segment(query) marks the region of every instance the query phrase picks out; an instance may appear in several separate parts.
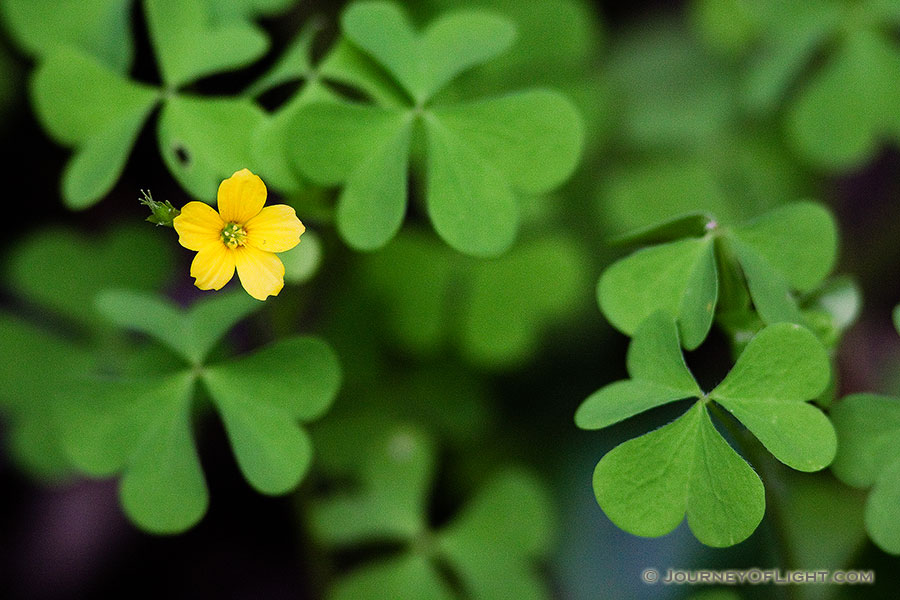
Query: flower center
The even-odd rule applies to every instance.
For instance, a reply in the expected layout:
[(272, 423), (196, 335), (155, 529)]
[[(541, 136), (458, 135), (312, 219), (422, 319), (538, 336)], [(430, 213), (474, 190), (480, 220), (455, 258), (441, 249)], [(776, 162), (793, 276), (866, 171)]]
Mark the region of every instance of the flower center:
[(233, 249), (244, 245), (246, 236), (246, 231), (241, 224), (230, 222), (229, 221), (221, 231), (221, 236), (222, 240), (227, 247)]

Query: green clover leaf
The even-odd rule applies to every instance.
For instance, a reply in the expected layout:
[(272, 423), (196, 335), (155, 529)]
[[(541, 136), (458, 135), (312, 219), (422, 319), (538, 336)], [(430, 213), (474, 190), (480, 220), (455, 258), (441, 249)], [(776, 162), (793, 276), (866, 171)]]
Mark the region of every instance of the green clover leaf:
[(161, 154), (172, 174), (193, 197), (210, 202), (221, 180), (252, 162), (251, 143), (254, 131), (263, 119), (264, 111), (246, 98), (201, 98), (177, 91), (202, 77), (247, 66), (268, 50), (268, 38), (254, 25), (234, 18), (217, 22), (206, 0), (144, 0), (144, 5), (151, 40), (161, 72), (163, 89), (134, 81), (74, 45), (61, 45), (46, 53), (32, 77), (31, 95), (36, 115), (53, 140), (76, 151), (63, 173), (62, 190), (65, 203), (72, 209), (87, 209), (108, 193), (120, 176), (138, 136), (154, 109), (161, 106), (157, 134)]
[(214, 16), (217, 21), (245, 21), (257, 17), (270, 17), (285, 11), (295, 4), (297, 0), (206, 0)]
[[(652, 27), (634, 27), (613, 37), (606, 62), (609, 94), (617, 109), (614, 129), (615, 141), (623, 146), (620, 158), (609, 161), (597, 188), (598, 217), (606, 230), (619, 233), (646, 226), (689, 212), (709, 212), (722, 222), (737, 223), (776, 206), (779, 199), (804, 197), (814, 190), (811, 174), (800, 166), (779, 131), (750, 118), (740, 102), (736, 68), (705, 48), (679, 18), (654, 18)], [(729, 24), (739, 19), (731, 14)]]
[(834, 219), (825, 208), (811, 202), (800, 202), (781, 207), (737, 227), (723, 227), (709, 217), (701, 233), (697, 216), (683, 217), (625, 236), (632, 239), (655, 241), (667, 236), (693, 232), (695, 236), (645, 248), (615, 263), (602, 274), (597, 286), (598, 304), (614, 327), (627, 334), (632, 334), (648, 316), (658, 310), (663, 310), (678, 320), (682, 342), (687, 349), (697, 348), (705, 338), (711, 326), (723, 286), (732, 294), (736, 283), (733, 271), (739, 268), (756, 311), (764, 323), (805, 322), (792, 290), (809, 291), (821, 283), (833, 266), (836, 257), (837, 235)]
[(144, 0), (145, 14), (163, 80), (167, 88), (175, 89), (208, 75), (224, 71), (232, 70), (248, 65), (264, 54), (268, 48), (268, 39), (260, 29), (249, 23), (242, 21), (214, 22), (211, 7), (203, 0)]
[(71, 342), (21, 318), (2, 312), (0, 316), (0, 351), (5, 355), (16, 359), (0, 361), (0, 375), (4, 383), (0, 392), (0, 410), (8, 427), (6, 446), (13, 459), (30, 475), (49, 481), (62, 480), (72, 469), (59, 445), (56, 424), (53, 419), (53, 407), (71, 386), (71, 380), (94, 366), (94, 357), (82, 346)]
[[(545, 234), (515, 247), (504, 256), (489, 260), (473, 260), (459, 255), (422, 235), (403, 234), (364, 263), (366, 286), (386, 311), (382, 318), (388, 334), (410, 353), (427, 356), (452, 343), (469, 361), (488, 367), (503, 368), (521, 364), (540, 350), (542, 332), (565, 320), (580, 303), (584, 281), (588, 280), (587, 259), (578, 243), (559, 235)], [(548, 287), (535, 282), (553, 281)]]
[(655, 312), (636, 331), (626, 359), (630, 378), (607, 385), (586, 399), (575, 414), (575, 422), (582, 429), (602, 429), (647, 410), (685, 398), (699, 399), (682, 417), (660, 429), (617, 446), (599, 461), (594, 474), (594, 489), (600, 506), (618, 527), (641, 536), (661, 536), (673, 530), (687, 513), (688, 524), (700, 542), (715, 547), (734, 545), (751, 535), (762, 518), (765, 504), (763, 485), (752, 468), (731, 448), (714, 427), (707, 411), (711, 400), (728, 410), (780, 461), (794, 469), (807, 472), (823, 469), (832, 461), (836, 450), (835, 432), (825, 414), (806, 402), (824, 391), (831, 373), (825, 350), (812, 333), (798, 325), (783, 323), (767, 326), (751, 340), (725, 379), (709, 393), (702, 392), (683, 360), (675, 321), (664, 312)]
[(427, 512), (427, 499), (435, 471), (435, 449), (429, 439), (414, 429), (395, 425), (373, 441), (359, 468), (357, 490), (319, 500), (313, 507), (310, 518), (313, 531), (324, 544), (341, 548), (373, 542), (399, 542), (405, 546), (401, 552), (359, 567), (338, 580), (330, 596), (335, 599), (397, 597), (450, 598), (462, 597), (448, 582), (438, 564), (446, 565), (458, 579), (465, 597), (480, 598), (513, 597), (520, 598), (547, 598), (547, 592), (533, 564), (547, 554), (553, 531), (552, 510), (544, 489), (530, 474), (516, 469), (501, 470), (491, 478), (447, 525), (437, 530), (431, 528)]
[[(0, 407), (8, 425), (9, 447), (14, 458), (30, 475), (49, 480), (58, 480), (71, 473), (71, 466), (59, 444), (59, 426), (55, 419), (55, 411), (77, 378), (97, 367), (134, 370), (141, 361), (154, 359), (128, 343), (89, 310), (85, 310), (97, 292), (108, 284), (127, 285), (146, 290), (158, 288), (169, 277), (173, 260), (170, 246), (145, 228), (128, 226), (88, 236), (67, 229), (51, 228), (37, 231), (18, 242), (5, 256), (3, 277), (7, 292), (35, 311), (18, 314), (12, 309), (0, 312), (0, 353), (16, 359), (4, 361), (0, 372), (4, 385), (0, 397)], [(129, 348), (137, 360), (124, 365), (122, 348)]]
[(130, 29), (131, 0), (5, 0), (0, 7), (0, 15), (14, 41), (27, 53), (37, 58), (42, 58), (68, 46), (78, 48), (117, 73), (126, 73), (132, 65), (134, 50)]
[[(747, 104), (756, 111), (771, 113), (784, 106), (786, 132), (797, 153), (813, 166), (830, 170), (847, 170), (864, 164), (873, 158), (882, 144), (900, 136), (900, 122), (894, 109), (900, 97), (900, 48), (894, 34), (900, 26), (895, 2), (880, 0), (868, 0), (860, 2), (832, 2), (825, 0), (798, 3), (705, 1), (707, 13), (717, 17), (699, 22), (712, 39), (722, 39), (722, 29), (715, 24), (743, 21), (746, 26), (740, 42), (746, 58), (745, 67), (744, 96)], [(847, 89), (866, 89), (866, 94), (847, 94)]]
[(831, 416), (837, 431), (839, 446), (832, 470), (839, 479), (855, 487), (871, 487), (865, 507), (865, 525), (869, 536), (875, 544), (888, 553), (900, 555), (900, 459), (895, 451), (900, 440), (900, 399), (872, 394), (853, 394), (842, 399), (831, 408)]
[(287, 338), (248, 355), (210, 363), (208, 357), (215, 344), (238, 321), (257, 308), (244, 294), (228, 294), (196, 303), (188, 312), (180, 311), (155, 296), (123, 291), (108, 291), (98, 297), (97, 308), (114, 323), (157, 339), (188, 363), (172, 372), (135, 378), (91, 379), (84, 382), (84, 388), (67, 409), (72, 424), (63, 431), (63, 446), (77, 468), (92, 476), (106, 477), (121, 473), (120, 494), (124, 511), (140, 528), (157, 533), (177, 533), (192, 527), (205, 513), (209, 498), (191, 429), (196, 383), (202, 382), (223, 422), (240, 469), (251, 486), (263, 494), (282, 495), (297, 486), (310, 466), (312, 447), (304, 430), (297, 424), (318, 418), (332, 402), (339, 386), (340, 372), (336, 357), (327, 344), (314, 337)]
[(574, 170), (580, 153), (583, 135), (580, 117), (569, 101), (555, 91), (535, 90), (450, 106), (431, 106), (434, 95), (462, 72), (485, 62), (509, 48), (515, 34), (510, 22), (486, 12), (471, 10), (449, 13), (433, 21), (424, 32), (415, 32), (400, 9), (386, 2), (359, 2), (346, 9), (342, 21), (343, 36), (391, 75), (406, 97), (400, 105), (392, 100), (376, 105), (341, 102), (312, 102), (300, 108), (289, 123), (290, 156), (309, 179), (322, 185), (343, 185), (337, 211), (338, 231), (351, 246), (365, 250), (381, 248), (398, 233), (405, 215), (408, 195), (407, 184), (412, 139), (419, 127), (424, 129), (427, 162), (425, 182), (427, 212), (437, 232), (455, 249), (477, 256), (496, 256), (512, 245), (518, 225), (517, 193), (545, 193), (562, 183)]

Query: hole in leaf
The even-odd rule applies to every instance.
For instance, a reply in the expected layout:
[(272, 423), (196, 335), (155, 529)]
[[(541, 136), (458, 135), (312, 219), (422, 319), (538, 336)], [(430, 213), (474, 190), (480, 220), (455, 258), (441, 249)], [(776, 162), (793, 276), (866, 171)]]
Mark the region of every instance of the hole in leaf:
[(180, 144), (176, 144), (172, 150), (175, 157), (179, 165), (185, 168), (189, 167), (191, 164), (191, 157), (190, 153), (184, 145)]

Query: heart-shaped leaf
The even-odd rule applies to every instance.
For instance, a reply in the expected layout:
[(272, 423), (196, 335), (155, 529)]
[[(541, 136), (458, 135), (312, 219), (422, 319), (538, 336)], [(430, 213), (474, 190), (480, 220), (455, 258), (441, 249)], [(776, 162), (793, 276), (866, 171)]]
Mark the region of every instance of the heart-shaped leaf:
[(727, 443), (715, 429), (702, 402), (698, 402), (678, 420), (655, 431), (617, 446), (603, 457), (594, 471), (594, 488), (599, 505), (617, 526), (637, 535), (654, 537), (669, 534), (687, 516), (689, 526), (698, 540), (710, 546), (721, 547), (731, 546), (744, 540), (756, 529), (765, 512), (765, 497), (763, 485), (757, 474)]
[(446, 14), (432, 22), (421, 35), (414, 31), (403, 11), (391, 2), (355, 2), (342, 15), (342, 31), (348, 38), (372, 56), (396, 77), (417, 104), (422, 104), (459, 74), (467, 69), (487, 61), (509, 48), (515, 37), (515, 28), (509, 21), (486, 12), (470, 10)]
[(547, 90), (532, 90), (489, 99), (434, 109), (431, 114), (446, 128), (454, 133), (465, 145), (478, 153), (500, 171), (517, 191), (530, 194), (544, 193), (557, 187), (571, 175), (577, 165), (583, 142), (583, 130), (581, 118), (574, 106), (561, 94)]
[(751, 340), (728, 375), (709, 395), (733, 414), (753, 433), (774, 456), (792, 468), (803, 471), (817, 471), (829, 465), (835, 456), (837, 441), (833, 427), (827, 417), (817, 408), (806, 401), (821, 394), (827, 386), (830, 378), (830, 366), (827, 355), (821, 344), (811, 332), (795, 324), (782, 323), (766, 327)]
[(161, 112), (157, 127), (160, 152), (171, 173), (187, 191), (199, 200), (210, 202), (216, 195), (219, 184), (233, 173), (251, 164), (252, 158), (251, 148), (254, 131), (263, 122), (264, 112), (248, 99), (211, 98), (177, 95), (168, 99)]
[(317, 503), (311, 513), (311, 522), (317, 536), (330, 544), (341, 546), (374, 541), (411, 540), (427, 529), (427, 519), (425, 502), (435, 467), (435, 451), (429, 439), (413, 429), (395, 426), (376, 438), (369, 446), (359, 473), (359, 493), (340, 494)]
[(116, 72), (125, 73), (131, 65), (134, 51), (130, 28), (130, 13), (132, 4), (131, 0), (5, 0), (0, 6), (0, 13), (13, 39), (28, 53), (41, 58), (48, 56), (65, 47), (74, 47), (86, 53)]
[(718, 280), (713, 238), (708, 237), (690, 238), (643, 249), (616, 263), (604, 272), (598, 283), (597, 294), (601, 310), (615, 327), (627, 334), (632, 334), (648, 316), (661, 309), (678, 319), (683, 343), (687, 349), (696, 348), (705, 338), (712, 324), (718, 293)]
[(152, 421), (145, 423), (146, 429), (131, 456), (120, 483), (120, 498), (123, 509), (132, 521), (147, 531), (166, 534), (183, 532), (195, 524), (205, 515), (208, 504), (208, 492), (190, 428), (192, 376), (178, 376), (174, 383), (180, 389), (170, 391), (159, 398), (167, 403), (157, 405), (158, 413)]
[[(900, 46), (879, 31), (858, 30), (853, 32), (838, 46), (836, 53), (800, 94), (788, 113), (787, 125), (791, 140), (802, 155), (815, 164), (828, 169), (846, 169), (863, 164), (872, 158), (885, 138), (900, 139), (900, 119), (895, 108), (900, 100)], [(847, 93), (847, 90), (866, 90), (866, 93)]]
[(428, 149), (427, 206), (429, 216), (436, 231), (450, 246), (462, 252), (481, 257), (499, 256), (512, 245), (519, 225), (519, 215), (515, 197), (509, 184), (499, 170), (468, 146), (465, 141), (433, 118), (426, 121)]
[[(834, 218), (826, 208), (813, 202), (796, 202), (777, 208), (751, 221), (733, 229), (734, 236), (753, 250), (785, 278), (792, 288), (802, 292), (809, 291), (820, 285), (834, 266), (837, 253), (837, 228)], [(788, 244), (792, 247), (790, 253), (783, 250)]]
[(710, 394), (703, 394), (683, 361), (675, 323), (667, 313), (656, 312), (638, 329), (629, 349), (628, 366), (632, 379), (615, 382), (592, 394), (576, 411), (576, 425), (587, 429), (602, 428), (662, 404), (689, 397), (701, 398), (694, 407), (672, 424), (616, 447), (598, 463), (594, 481), (598, 502), (614, 523), (635, 534), (650, 536), (664, 535), (676, 527), (687, 511), (690, 527), (700, 541), (713, 546), (733, 545), (747, 537), (759, 523), (764, 507), (762, 486), (752, 469), (732, 450), (711, 424), (706, 405), (712, 399), (730, 411), (781, 461), (800, 471), (822, 470), (833, 459), (837, 442), (830, 422), (820, 410), (806, 402), (821, 393), (829, 382), (830, 366), (826, 352), (812, 333), (794, 324), (783, 323), (764, 328), (750, 341), (725, 379)]
[(74, 392), (66, 409), (68, 426), (63, 429), (63, 445), (77, 467), (94, 476), (108, 476), (121, 471), (120, 496), (124, 510), (134, 522), (145, 530), (157, 533), (178, 533), (189, 528), (202, 518), (208, 503), (208, 493), (190, 429), (191, 403), (194, 379), (189, 371), (161, 379), (129, 381), (85, 381)]
[(146, 334), (160, 341), (191, 364), (200, 364), (221, 337), (239, 321), (261, 307), (244, 293), (224, 294), (197, 301), (186, 313), (155, 295), (125, 290), (109, 290), (97, 296), (95, 304), (99, 312), (111, 322), (121, 327)]
[(900, 554), (900, 508), (900, 463), (895, 450), (900, 439), (900, 399), (872, 394), (854, 394), (844, 398), (833, 406), (831, 411), (838, 437), (838, 452), (832, 468), (836, 476), (846, 483), (858, 487), (872, 486), (865, 508), (865, 519), (866, 529), (871, 539), (883, 550), (892, 554)]
[(527, 473), (510, 469), (499, 473), (484, 485), (478, 493), (439, 534), (439, 546), (453, 568), (458, 571), (464, 587), (473, 598), (489, 598), (506, 597), (539, 599), (548, 596), (544, 584), (534, 571), (533, 563), (549, 551), (554, 529), (551, 503), (539, 481)]
[(142, 127), (158, 100), (158, 92), (152, 88), (129, 81), (85, 54), (67, 47), (54, 53), (44, 60), (34, 74), (31, 90), (35, 110), (44, 127), (59, 143), (76, 148), (76, 154), (65, 170), (63, 184), (64, 199), (71, 208), (80, 209), (89, 207), (110, 190), (119, 177)]
[(336, 395), (340, 382), (340, 373), (337, 358), (327, 344), (315, 338), (288, 338), (252, 354), (208, 367), (204, 370), (203, 379), (222, 417), (240, 468), (249, 482), (260, 492), (274, 495), (283, 494), (295, 488), (307, 472), (312, 456), (312, 447), (306, 433), (296, 424), (296, 420), (309, 421), (319, 417), (330, 405)]
[(39, 230), (21, 241), (9, 254), (4, 278), (10, 290), (26, 300), (75, 322), (96, 327), (104, 321), (90, 308), (96, 295), (107, 287), (128, 286), (135, 290), (151, 290), (157, 288), (170, 278), (174, 262), (171, 244), (151, 228), (137, 224), (132, 226), (118, 227), (101, 234), (83, 235), (67, 229), (54, 228)]
[(203, 0), (144, 0), (144, 8), (152, 42), (166, 87), (176, 89), (210, 74), (237, 69), (248, 65), (265, 53), (269, 45), (268, 38), (259, 28), (247, 22), (227, 20), (223, 23), (215, 23), (208, 4)]

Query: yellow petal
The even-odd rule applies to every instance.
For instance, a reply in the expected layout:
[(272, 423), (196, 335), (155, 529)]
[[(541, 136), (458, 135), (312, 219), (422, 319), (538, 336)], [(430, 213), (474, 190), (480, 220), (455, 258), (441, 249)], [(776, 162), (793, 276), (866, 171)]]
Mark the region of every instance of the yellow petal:
[(181, 245), (191, 250), (198, 251), (214, 241), (219, 239), (224, 223), (215, 209), (202, 202), (192, 201), (183, 207), (180, 214), (173, 221), (173, 226), (179, 236), (179, 241)]
[(196, 279), (195, 285), (202, 290), (219, 290), (233, 277), (235, 269), (235, 252), (224, 245), (219, 239), (199, 250), (191, 265), (190, 275)]
[(283, 252), (291, 249), (299, 243), (301, 234), (305, 231), (305, 227), (297, 217), (295, 211), (292, 207), (283, 204), (265, 207), (258, 215), (247, 221), (244, 227), (247, 235), (246, 243), (261, 250), (269, 252)]
[(222, 220), (243, 225), (261, 211), (265, 203), (267, 195), (267, 188), (261, 179), (246, 169), (242, 169), (221, 183), (218, 189), (217, 200), (218, 210)]
[(245, 290), (253, 297), (259, 300), (264, 300), (270, 295), (275, 296), (283, 289), (285, 269), (283, 263), (275, 254), (263, 251), (251, 246), (245, 245), (234, 250), (235, 262), (240, 280)]

